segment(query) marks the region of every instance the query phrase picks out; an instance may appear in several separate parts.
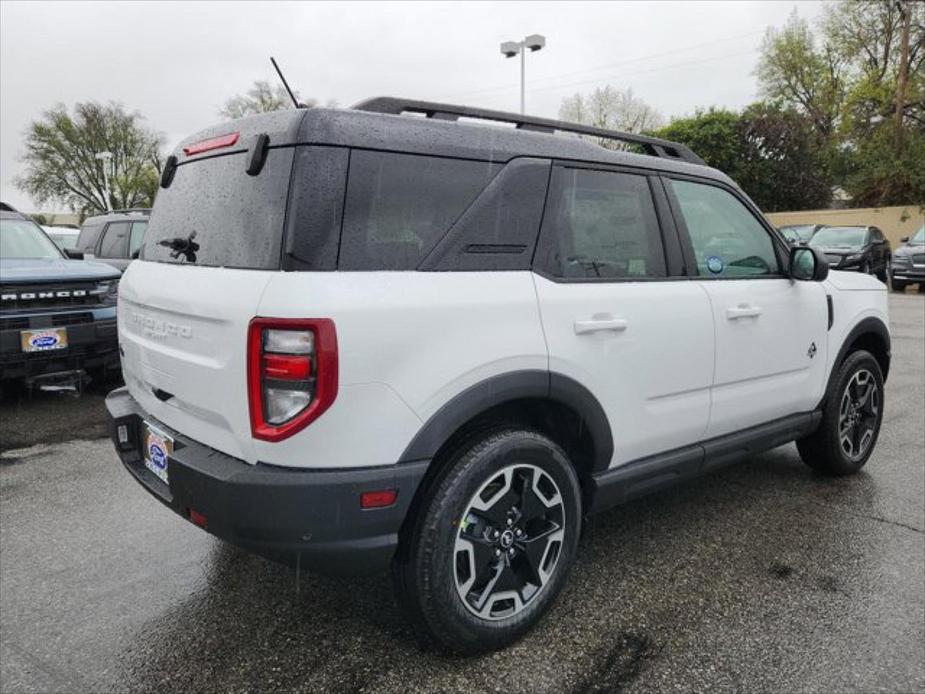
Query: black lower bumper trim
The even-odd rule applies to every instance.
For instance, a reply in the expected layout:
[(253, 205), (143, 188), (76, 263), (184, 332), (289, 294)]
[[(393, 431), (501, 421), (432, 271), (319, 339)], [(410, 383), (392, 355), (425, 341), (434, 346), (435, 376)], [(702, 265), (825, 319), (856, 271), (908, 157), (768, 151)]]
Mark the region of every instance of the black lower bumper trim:
[[(205, 529), (218, 537), (275, 560), (326, 573), (376, 573), (387, 568), (398, 546), (398, 532), (430, 461), (421, 461), (381, 467), (327, 471), (282, 468), (263, 464), (252, 465), (205, 446), (169, 429), (145, 413), (124, 387), (108, 395), (106, 403), (111, 419), (111, 437), (124, 465), (142, 486), (175, 512), (189, 519), (191, 509), (205, 518)], [(144, 466), (141, 453), (142, 428), (144, 419), (175, 438), (174, 452), (167, 464), (169, 487)], [(362, 492), (391, 489), (398, 491), (396, 502), (387, 508), (364, 510), (359, 507)], [(125, 426), (126, 441), (120, 445), (118, 427)]]

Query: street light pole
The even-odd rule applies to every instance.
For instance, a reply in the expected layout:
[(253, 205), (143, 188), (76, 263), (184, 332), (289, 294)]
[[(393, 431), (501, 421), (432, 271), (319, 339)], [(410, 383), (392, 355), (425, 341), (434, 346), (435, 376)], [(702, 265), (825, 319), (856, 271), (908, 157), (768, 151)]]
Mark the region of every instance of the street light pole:
[(526, 37), (524, 40), (517, 42), (503, 42), (500, 47), (501, 52), (507, 59), (515, 56), (520, 55), (520, 112), (523, 116), (525, 112), (525, 57), (528, 49), (532, 52), (540, 50), (545, 46), (546, 40), (543, 35), (535, 34)]
[(101, 161), (102, 163), (104, 190), (105, 201), (104, 199), (105, 209), (104, 211), (108, 212), (112, 210), (107, 167), (108, 162), (112, 160), (113, 156), (111, 152), (107, 151), (95, 153), (95, 158)]

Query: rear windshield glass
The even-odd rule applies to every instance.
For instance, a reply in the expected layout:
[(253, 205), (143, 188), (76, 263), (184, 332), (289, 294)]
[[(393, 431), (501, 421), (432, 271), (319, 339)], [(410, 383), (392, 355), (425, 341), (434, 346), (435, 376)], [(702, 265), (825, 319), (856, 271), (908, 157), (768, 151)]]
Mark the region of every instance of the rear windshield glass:
[[(280, 251), (293, 148), (270, 149), (260, 175), (250, 176), (246, 172), (247, 153), (239, 153), (201, 159), (179, 165), (169, 188), (159, 188), (140, 256), (146, 260), (251, 269), (279, 269)], [(193, 240), (198, 249), (185, 243), (195, 233)], [(178, 252), (180, 248), (192, 252)]]

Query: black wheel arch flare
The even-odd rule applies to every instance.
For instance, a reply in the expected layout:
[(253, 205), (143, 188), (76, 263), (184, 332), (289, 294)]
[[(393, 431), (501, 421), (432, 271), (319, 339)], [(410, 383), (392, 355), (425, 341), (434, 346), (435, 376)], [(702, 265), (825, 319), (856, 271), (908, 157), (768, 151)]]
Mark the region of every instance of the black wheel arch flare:
[(568, 376), (543, 370), (523, 370), (494, 376), (471, 386), (454, 397), (430, 417), (401, 455), (401, 462), (433, 459), (446, 442), (466, 424), (499, 405), (523, 399), (548, 400), (570, 408), (580, 416), (594, 445), (594, 456), (591, 472), (598, 472), (609, 468), (614, 450), (610, 424), (603, 408), (595, 396), (584, 386)]

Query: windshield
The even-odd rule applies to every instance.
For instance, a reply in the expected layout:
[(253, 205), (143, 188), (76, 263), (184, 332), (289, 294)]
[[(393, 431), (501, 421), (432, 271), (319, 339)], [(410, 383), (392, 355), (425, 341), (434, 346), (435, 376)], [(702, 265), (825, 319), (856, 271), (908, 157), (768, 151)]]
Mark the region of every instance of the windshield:
[(909, 242), (911, 244), (925, 244), (925, 225), (923, 225), (912, 237)]
[(0, 224), (0, 259), (60, 259), (63, 255), (58, 248), (35, 223), (22, 219), (1, 219)]
[(819, 247), (836, 248), (856, 248), (864, 245), (868, 231), (864, 228), (846, 228), (833, 227), (820, 229), (810, 240), (810, 245)]
[(67, 234), (51, 232), (48, 232), (53, 241), (63, 250), (68, 249), (75, 249), (77, 245), (78, 235), (76, 234)]
[(781, 230), (787, 240), (809, 241), (813, 235), (813, 233), (816, 225), (801, 225), (797, 226), (790, 226), (782, 227)]

